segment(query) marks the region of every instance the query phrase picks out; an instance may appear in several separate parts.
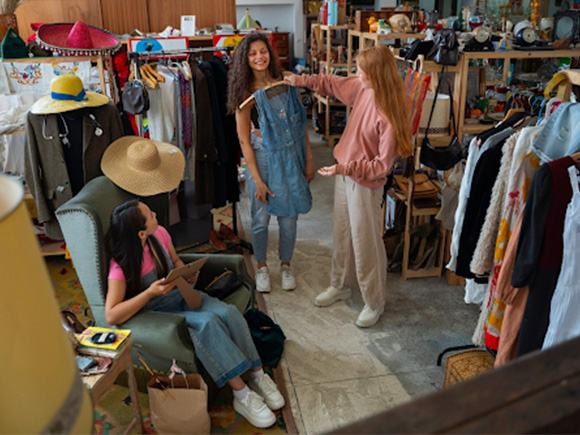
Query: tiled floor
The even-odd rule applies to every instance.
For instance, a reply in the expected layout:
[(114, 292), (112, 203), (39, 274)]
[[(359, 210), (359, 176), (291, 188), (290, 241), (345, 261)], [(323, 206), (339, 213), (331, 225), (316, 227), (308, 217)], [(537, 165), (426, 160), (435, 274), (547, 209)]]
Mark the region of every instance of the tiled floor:
[[(399, 274), (388, 274), (388, 300), (384, 315), (375, 327), (365, 330), (355, 327), (354, 322), (363, 305), (360, 295), (356, 290), (351, 300), (325, 308), (315, 307), (312, 302), (315, 296), (328, 286), (332, 240), (332, 213), (333, 179), (317, 176), (311, 185), (314, 201), (313, 210), (299, 219), (298, 239), (292, 264), (299, 285), (294, 292), (285, 292), (281, 290), (277, 257), (277, 221), (272, 219), (270, 228), (269, 265), (273, 287), (270, 294), (265, 295), (268, 312), (282, 327), (287, 337), (285, 352), (282, 362), (290, 402), (299, 432), (307, 434), (327, 432), (357, 420), (380, 412), (442, 387), (443, 381), (443, 368), (435, 366), (439, 352), (447, 347), (469, 343), (478, 315), (478, 307), (463, 304), (463, 287), (448, 286), (445, 279), (432, 278), (403, 281)], [(311, 134), (315, 163), (318, 167), (333, 163), (331, 151), (315, 134)], [(248, 199), (246, 193), (240, 205), (243, 228), (250, 229)]]

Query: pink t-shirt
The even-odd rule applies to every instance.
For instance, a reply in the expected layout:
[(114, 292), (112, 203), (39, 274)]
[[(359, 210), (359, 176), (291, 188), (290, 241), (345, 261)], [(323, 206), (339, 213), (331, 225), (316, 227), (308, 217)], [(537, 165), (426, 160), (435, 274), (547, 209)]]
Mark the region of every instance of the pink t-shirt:
[[(154, 269), (154, 260), (147, 243), (144, 248), (141, 276), (144, 276)], [(169, 252), (169, 247), (171, 243), (171, 236), (165, 228), (159, 225), (154, 233), (154, 235), (167, 252)], [(110, 265), (110, 269), (108, 279), (120, 280), (121, 281), (126, 281), (124, 274), (121, 268), (115, 260), (111, 258)]]
[(308, 87), (323, 95), (333, 95), (346, 104), (353, 107), (344, 131), (338, 143), (334, 149), (334, 156), (337, 161), (336, 170), (337, 174), (349, 176), (356, 182), (366, 187), (373, 188), (382, 187), (397, 158), (395, 137), (393, 129), (387, 117), (378, 109), (373, 89), (363, 87), (361, 81), (357, 76), (343, 77), (332, 75), (304, 75), (296, 77), (296, 85)]

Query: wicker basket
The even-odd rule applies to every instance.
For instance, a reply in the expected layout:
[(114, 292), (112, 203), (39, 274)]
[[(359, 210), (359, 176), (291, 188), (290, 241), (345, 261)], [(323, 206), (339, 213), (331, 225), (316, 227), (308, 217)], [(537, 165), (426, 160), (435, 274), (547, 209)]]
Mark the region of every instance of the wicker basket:
[(485, 371), (493, 368), (495, 358), (485, 349), (479, 349), (460, 352), (447, 357), (446, 363), (444, 383), (444, 387), (463, 381), (479, 374)]

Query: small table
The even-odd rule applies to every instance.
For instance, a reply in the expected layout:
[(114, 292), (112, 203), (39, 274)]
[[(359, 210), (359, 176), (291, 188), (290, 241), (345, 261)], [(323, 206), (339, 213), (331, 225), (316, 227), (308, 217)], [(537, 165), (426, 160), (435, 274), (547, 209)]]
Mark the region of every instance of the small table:
[(90, 392), (94, 404), (97, 404), (102, 396), (110, 387), (114, 382), (120, 373), (124, 370), (127, 372), (131, 400), (135, 417), (124, 432), (126, 435), (136, 424), (140, 433), (144, 433), (144, 430), (141, 411), (139, 403), (136, 379), (134, 374), (131, 351), (133, 344), (133, 338), (129, 336), (124, 345), (113, 361), (107, 372), (100, 374), (82, 376), (83, 382)]

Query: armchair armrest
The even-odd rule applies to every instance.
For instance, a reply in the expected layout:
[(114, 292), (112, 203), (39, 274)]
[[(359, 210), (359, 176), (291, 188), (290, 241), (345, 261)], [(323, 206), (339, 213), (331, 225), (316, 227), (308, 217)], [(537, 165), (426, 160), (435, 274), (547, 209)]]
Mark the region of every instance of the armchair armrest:
[(194, 354), (193, 345), (191, 340), (186, 322), (184, 317), (180, 315), (160, 312), (144, 311), (137, 314), (118, 327), (125, 329), (131, 329), (134, 340), (144, 351), (170, 360), (174, 358), (177, 360), (194, 362)]

